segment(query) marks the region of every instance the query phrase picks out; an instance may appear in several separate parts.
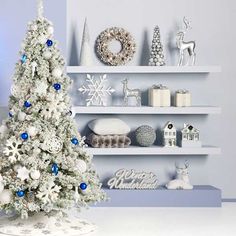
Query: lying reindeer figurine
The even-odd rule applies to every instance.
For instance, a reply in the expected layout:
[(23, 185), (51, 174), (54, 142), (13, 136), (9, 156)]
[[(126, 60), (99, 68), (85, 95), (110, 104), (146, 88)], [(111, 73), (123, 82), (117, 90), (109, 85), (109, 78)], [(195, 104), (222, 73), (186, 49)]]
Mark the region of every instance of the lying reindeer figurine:
[(182, 189), (189, 190), (193, 189), (193, 187), (190, 183), (189, 177), (189, 173), (188, 169), (189, 165), (187, 161), (186, 162), (184, 167), (179, 167), (175, 162), (176, 170), (176, 174), (177, 172), (176, 179), (175, 179), (169, 182), (166, 186), (166, 188), (171, 190)]

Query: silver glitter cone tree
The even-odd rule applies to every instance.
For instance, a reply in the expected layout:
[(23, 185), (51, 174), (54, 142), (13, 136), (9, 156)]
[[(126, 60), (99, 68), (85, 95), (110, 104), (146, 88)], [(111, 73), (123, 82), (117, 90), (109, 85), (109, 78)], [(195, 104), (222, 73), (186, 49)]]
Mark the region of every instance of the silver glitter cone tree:
[(152, 41), (151, 52), (149, 62), (149, 66), (164, 66), (165, 64), (164, 54), (163, 50), (163, 46), (161, 42), (160, 34), (160, 30), (158, 26), (157, 25), (154, 29), (153, 39)]
[(20, 58), (16, 65), (9, 105), (9, 118), (5, 120), (0, 128), (0, 210), (17, 212), (22, 218), (26, 218), (31, 214), (38, 212), (50, 212), (57, 210), (67, 209), (75, 205), (79, 207), (106, 199), (102, 189), (98, 177), (92, 166), (92, 157), (86, 151), (83, 137), (78, 133), (76, 125), (71, 116), (70, 107), (70, 99), (68, 93), (71, 81), (64, 72), (65, 63), (57, 47), (57, 43), (53, 37), (53, 25), (42, 16), (42, 5), (39, 3), (39, 14), (37, 19), (29, 23), (28, 31), (20, 52)]

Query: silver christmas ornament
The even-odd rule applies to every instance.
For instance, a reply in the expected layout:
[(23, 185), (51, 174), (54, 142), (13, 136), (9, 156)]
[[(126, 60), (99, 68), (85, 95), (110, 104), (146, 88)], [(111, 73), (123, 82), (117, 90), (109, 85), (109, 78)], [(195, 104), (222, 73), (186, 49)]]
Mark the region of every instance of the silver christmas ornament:
[(151, 127), (147, 125), (142, 125), (144, 126), (140, 126), (135, 132), (135, 135), (136, 141), (140, 146), (144, 147), (148, 147), (154, 144), (154, 143), (156, 139), (156, 134), (155, 130)]

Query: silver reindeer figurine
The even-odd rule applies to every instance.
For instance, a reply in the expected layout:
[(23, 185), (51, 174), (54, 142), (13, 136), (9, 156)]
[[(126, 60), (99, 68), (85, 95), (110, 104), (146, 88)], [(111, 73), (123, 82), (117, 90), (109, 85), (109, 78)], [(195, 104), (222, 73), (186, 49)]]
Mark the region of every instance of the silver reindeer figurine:
[(123, 85), (124, 102), (124, 105), (127, 106), (128, 106), (128, 98), (133, 97), (137, 98), (136, 99), (136, 106), (141, 106), (141, 91), (138, 89), (129, 89), (128, 86), (128, 79), (126, 79), (122, 81)]
[(183, 20), (185, 28), (177, 33), (176, 39), (177, 41), (177, 46), (179, 50), (179, 59), (178, 66), (184, 66), (184, 60), (185, 52), (186, 51), (187, 51), (189, 55), (188, 59), (186, 59), (187, 63), (185, 65), (189, 65), (191, 66), (195, 65), (196, 57), (195, 49), (196, 45), (195, 41), (193, 41), (185, 42), (184, 39), (186, 32), (191, 29), (190, 22), (185, 16)]

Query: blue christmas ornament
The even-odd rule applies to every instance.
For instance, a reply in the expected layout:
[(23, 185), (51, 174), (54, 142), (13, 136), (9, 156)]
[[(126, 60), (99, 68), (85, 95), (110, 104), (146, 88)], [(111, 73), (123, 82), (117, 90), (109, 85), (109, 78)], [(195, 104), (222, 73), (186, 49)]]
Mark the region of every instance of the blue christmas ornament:
[(55, 83), (53, 86), (56, 91), (59, 91), (61, 89), (61, 85), (59, 83)]
[(29, 136), (28, 135), (27, 133), (23, 133), (22, 132), (21, 137), (23, 140), (27, 140)]
[(10, 111), (9, 113), (9, 117), (12, 118), (13, 118), (13, 115)]
[(53, 45), (53, 41), (51, 40), (47, 40), (46, 44), (47, 44), (48, 47), (51, 47)]
[(71, 141), (74, 145), (78, 145), (79, 142), (77, 138), (73, 138)]
[(87, 184), (85, 183), (81, 183), (80, 186), (81, 191), (82, 190), (86, 190), (87, 188)]
[(26, 54), (23, 54), (21, 58), (21, 62), (24, 63), (26, 62), (27, 58)]
[(16, 195), (19, 197), (24, 197), (25, 193), (23, 190), (20, 190), (16, 192)]
[(58, 165), (57, 165), (55, 162), (52, 166), (51, 170), (53, 174), (58, 175), (59, 169)]
[(31, 107), (31, 103), (29, 101), (25, 101), (24, 104), (25, 107), (27, 108)]

